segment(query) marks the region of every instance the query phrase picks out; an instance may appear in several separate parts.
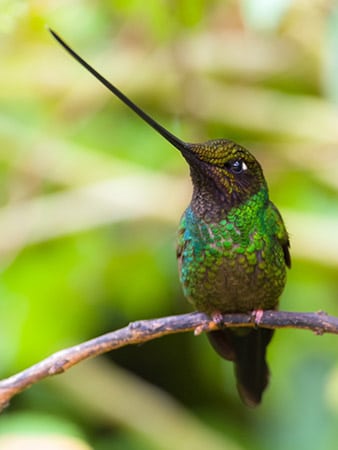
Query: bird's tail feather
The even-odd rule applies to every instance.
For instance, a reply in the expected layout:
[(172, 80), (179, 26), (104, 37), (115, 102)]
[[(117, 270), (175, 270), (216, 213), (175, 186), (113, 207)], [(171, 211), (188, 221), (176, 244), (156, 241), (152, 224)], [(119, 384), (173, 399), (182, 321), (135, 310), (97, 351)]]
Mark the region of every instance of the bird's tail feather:
[(269, 370), (265, 359), (266, 349), (273, 335), (273, 330), (263, 329), (247, 329), (243, 330), (226, 328), (228, 329), (213, 331), (208, 334), (209, 341), (220, 356), (235, 363), (235, 372), (237, 380), (237, 387), (240, 395), (244, 403), (249, 406), (257, 406), (261, 401), (262, 395), (268, 383), (269, 377)]

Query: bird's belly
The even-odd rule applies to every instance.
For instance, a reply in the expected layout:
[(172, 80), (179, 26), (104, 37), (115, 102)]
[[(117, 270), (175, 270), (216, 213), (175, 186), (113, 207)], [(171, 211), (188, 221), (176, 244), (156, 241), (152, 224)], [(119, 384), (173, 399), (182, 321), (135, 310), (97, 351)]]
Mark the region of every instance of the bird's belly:
[(184, 293), (188, 300), (194, 304), (197, 310), (211, 313), (215, 311), (226, 312), (245, 312), (255, 309), (272, 309), (276, 307), (286, 281), (286, 273), (282, 250), (279, 244), (275, 246), (263, 241), (260, 250), (252, 249), (250, 245), (245, 248), (238, 246), (225, 247), (216, 243), (205, 245), (201, 242), (197, 244), (191, 241), (186, 243), (180, 267), (180, 277), (183, 285)]

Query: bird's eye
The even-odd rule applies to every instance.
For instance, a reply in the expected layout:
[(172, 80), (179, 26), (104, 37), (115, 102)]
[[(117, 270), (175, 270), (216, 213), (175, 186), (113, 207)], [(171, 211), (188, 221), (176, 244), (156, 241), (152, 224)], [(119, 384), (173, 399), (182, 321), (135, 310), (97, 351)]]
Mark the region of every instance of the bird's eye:
[(232, 173), (236, 174), (240, 174), (245, 171), (247, 170), (247, 166), (245, 162), (241, 160), (233, 160), (228, 163), (227, 166)]

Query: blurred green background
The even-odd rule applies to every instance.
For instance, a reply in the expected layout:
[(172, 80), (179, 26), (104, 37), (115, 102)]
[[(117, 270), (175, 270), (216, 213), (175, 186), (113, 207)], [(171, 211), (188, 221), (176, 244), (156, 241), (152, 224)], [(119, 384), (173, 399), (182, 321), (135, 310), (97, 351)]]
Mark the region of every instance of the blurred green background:
[[(0, 265), (0, 375), (4, 378), (63, 348), (126, 325), (130, 321), (190, 311), (179, 286), (175, 256), (175, 235), (180, 216), (191, 195), (188, 169), (180, 154), (103, 88), (61, 49), (44, 28), (46, 24), (55, 29), (68, 43), (154, 117), (184, 140), (195, 142), (218, 137), (232, 138), (252, 150), (264, 167), (272, 198), (283, 214), (291, 236), (293, 265), (280, 308), (289, 311), (324, 311), (338, 316), (338, 74), (338, 4), (330, 0), (245, 0), (241, 1), (203, 0), (101, 0), (33, 1), (0, 0)], [(0, 449), (9, 450), (14, 442), (24, 442), (20, 448), (37, 448), (34, 438), (45, 439), (44, 448), (109, 450), (236, 449), (337, 449), (338, 432), (338, 337), (317, 335), (306, 331), (282, 330), (277, 332), (268, 354), (272, 375), (262, 406), (253, 411), (243, 406), (237, 396), (231, 365), (224, 362), (212, 351), (204, 336), (179, 335), (120, 350), (82, 364), (64, 374), (38, 384), (15, 398), (0, 419)]]

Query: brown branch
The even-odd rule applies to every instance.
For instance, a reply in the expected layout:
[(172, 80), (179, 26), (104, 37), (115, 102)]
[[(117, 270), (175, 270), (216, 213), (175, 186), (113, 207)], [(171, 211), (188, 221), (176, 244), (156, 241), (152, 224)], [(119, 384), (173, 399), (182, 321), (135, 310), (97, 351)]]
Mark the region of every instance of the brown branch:
[[(127, 345), (143, 343), (166, 335), (192, 331), (196, 334), (213, 330), (219, 327), (206, 314), (194, 312), (192, 313), (161, 318), (134, 322), (123, 328), (103, 335), (80, 344), (57, 352), (38, 363), (0, 382), (0, 411), (8, 405), (10, 399), (30, 386), (47, 377), (62, 373), (78, 363), (87, 359)], [(338, 334), (338, 318), (330, 316), (323, 312), (313, 313), (305, 313), (274, 311), (265, 311), (259, 319), (259, 324), (253, 314), (227, 314), (223, 316), (223, 326), (240, 327), (259, 327), (275, 329), (280, 328), (295, 328), (311, 330), (317, 334), (329, 333)]]

